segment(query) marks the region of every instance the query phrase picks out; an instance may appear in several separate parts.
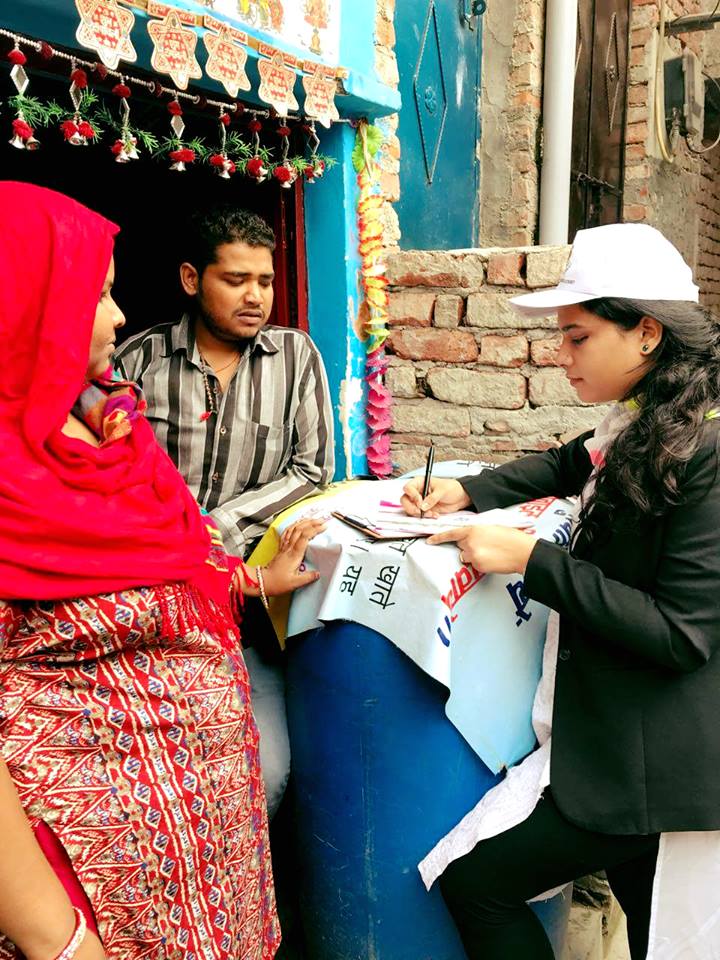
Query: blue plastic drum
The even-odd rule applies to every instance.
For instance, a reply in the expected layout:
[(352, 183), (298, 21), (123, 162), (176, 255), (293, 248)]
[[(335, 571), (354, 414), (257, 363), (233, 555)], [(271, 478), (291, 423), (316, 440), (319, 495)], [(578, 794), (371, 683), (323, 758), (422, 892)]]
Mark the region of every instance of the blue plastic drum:
[[(443, 709), (448, 692), (377, 632), (353, 623), (336, 622), (289, 642), (288, 705), (300, 870), (299, 883), (303, 926), (310, 960), (465, 960), (466, 955), (436, 884), (429, 893), (424, 889), (416, 864), (497, 781), (447, 719)], [(537, 911), (560, 956), (571, 898), (563, 895), (540, 905)]]

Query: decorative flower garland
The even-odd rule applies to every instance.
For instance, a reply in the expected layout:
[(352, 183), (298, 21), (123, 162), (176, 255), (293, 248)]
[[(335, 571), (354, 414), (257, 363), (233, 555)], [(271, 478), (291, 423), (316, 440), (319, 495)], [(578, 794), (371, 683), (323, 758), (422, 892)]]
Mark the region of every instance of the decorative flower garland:
[[(109, 133), (111, 151), (117, 162), (124, 163), (137, 159), (143, 150), (155, 157), (166, 157), (170, 162), (170, 169), (181, 172), (194, 162), (206, 163), (224, 180), (239, 172), (258, 182), (271, 178), (287, 189), (300, 177), (312, 184), (337, 163), (335, 159), (318, 153), (320, 143), (313, 120), (301, 117), (279, 118), (276, 132), (280, 139), (279, 156), (275, 159), (276, 149), (261, 145), (262, 118), (268, 123), (272, 122), (271, 112), (185, 93), (139, 77), (131, 78), (132, 85), (141, 87), (159, 98), (169, 94), (170, 134), (163, 139), (130, 123), (130, 102), (133, 92), (126, 75), (54, 48), (47, 43), (0, 29), (0, 36), (8, 37), (14, 43), (6, 58), (12, 65), (9, 75), (18, 93), (7, 101), (14, 114), (10, 144), (18, 149), (36, 150), (41, 144), (35, 133), (40, 129), (57, 126), (68, 144), (74, 146), (98, 143)], [(26, 69), (27, 59), (23, 46), (36, 52), (45, 61), (57, 58), (69, 62), (69, 106), (64, 106), (53, 101), (45, 102), (26, 94), (30, 81)], [(218, 141), (214, 147), (197, 137), (188, 141), (182, 140), (185, 129), (182, 101), (200, 109), (209, 108), (218, 110)], [(109, 92), (120, 104), (115, 113), (96, 90), (90, 88), (90, 72), (94, 83), (100, 83), (109, 77), (116, 81)], [(305, 153), (290, 156), (291, 121), (305, 139)], [(246, 114), (250, 118), (247, 128), (249, 140), (239, 131), (228, 130), (231, 123)]]
[(365, 378), (368, 384), (366, 419), (369, 431), (367, 454), (368, 465), (372, 474), (383, 479), (392, 473), (389, 430), (392, 424), (391, 409), (391, 395), (383, 381), (383, 375), (388, 366), (383, 345), (388, 335), (388, 301), (386, 269), (383, 259), (383, 248), (381, 212), (384, 201), (380, 188), (378, 167), (374, 159), (382, 146), (383, 134), (378, 128), (361, 121), (357, 131), (353, 160), (360, 192), (357, 207), (357, 217), (362, 281), (368, 318), (365, 328), (368, 338)]

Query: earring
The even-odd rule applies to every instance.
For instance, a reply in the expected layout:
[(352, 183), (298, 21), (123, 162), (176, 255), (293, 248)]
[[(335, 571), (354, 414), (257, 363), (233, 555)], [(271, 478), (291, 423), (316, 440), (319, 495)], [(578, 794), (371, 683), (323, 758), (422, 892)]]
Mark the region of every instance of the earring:
[(646, 344), (642, 346), (642, 351), (646, 353), (649, 349), (649, 345), (647, 344)]

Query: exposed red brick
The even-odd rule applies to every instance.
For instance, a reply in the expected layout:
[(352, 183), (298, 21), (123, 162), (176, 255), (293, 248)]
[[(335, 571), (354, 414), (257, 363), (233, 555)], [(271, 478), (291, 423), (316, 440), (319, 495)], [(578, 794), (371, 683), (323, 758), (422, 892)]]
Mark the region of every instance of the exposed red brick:
[(421, 292), (401, 290), (391, 293), (389, 300), (389, 322), (391, 326), (426, 327), (431, 326), (435, 297), (435, 292)]
[(557, 364), (557, 354), (560, 342), (560, 338), (556, 337), (551, 339), (541, 339), (532, 341), (530, 345), (530, 353), (532, 363), (538, 366), (553, 366)]
[(451, 363), (471, 362), (477, 360), (479, 351), (475, 339), (471, 333), (464, 331), (458, 331), (414, 329), (393, 330), (388, 339), (388, 344), (391, 351), (403, 359), (440, 361)]
[(522, 275), (525, 264), (525, 255), (521, 253), (510, 253), (494, 254), (490, 256), (487, 273), (487, 284), (518, 286), (524, 285), (524, 280)]
[(481, 362), (496, 366), (511, 367), (518, 367), (528, 360), (528, 340), (522, 335), (503, 336), (491, 334), (481, 338)]

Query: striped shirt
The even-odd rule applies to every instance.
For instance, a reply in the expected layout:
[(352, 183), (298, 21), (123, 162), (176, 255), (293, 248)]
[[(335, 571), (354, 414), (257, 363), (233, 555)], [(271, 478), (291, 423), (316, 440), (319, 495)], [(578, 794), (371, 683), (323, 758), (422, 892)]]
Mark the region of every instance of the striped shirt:
[(162, 324), (131, 338), (118, 349), (115, 362), (122, 376), (141, 385), (148, 404), (147, 417), (160, 444), (166, 449), (201, 506), (211, 514), (219, 527), (229, 552), (242, 556), (269, 525), (276, 514), (332, 479), (334, 469), (332, 408), (324, 366), (316, 347), (304, 332), (288, 328), (264, 327), (249, 343), (225, 392), (221, 393), (213, 371), (206, 369), (210, 389), (215, 389), (217, 412), (203, 419), (209, 408), (199, 353), (190, 316), (185, 314), (178, 324)]

